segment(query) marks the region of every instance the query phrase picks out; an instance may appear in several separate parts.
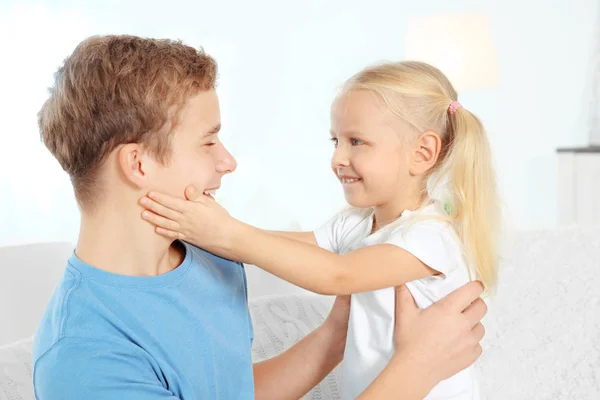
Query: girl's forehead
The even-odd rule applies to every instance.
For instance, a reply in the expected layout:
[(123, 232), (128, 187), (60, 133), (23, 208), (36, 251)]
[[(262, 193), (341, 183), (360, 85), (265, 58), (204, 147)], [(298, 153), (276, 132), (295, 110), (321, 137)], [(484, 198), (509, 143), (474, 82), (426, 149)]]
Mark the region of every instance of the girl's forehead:
[(350, 99), (339, 98), (340, 102), (332, 105), (331, 122), (331, 127), (330, 132), (333, 137), (342, 137), (355, 138), (374, 141), (391, 140), (410, 137), (414, 134), (414, 129), (406, 122), (393, 115), (382, 101), (380, 103), (371, 100), (371, 104), (369, 104), (369, 95), (364, 98), (355, 97)]
[(332, 121), (338, 124), (363, 125), (378, 123), (388, 120), (392, 116), (385, 104), (374, 93), (364, 90), (348, 92), (340, 96), (333, 102), (331, 109), (331, 117)]
[(362, 89), (360, 90), (352, 90), (341, 93), (332, 103), (332, 109), (339, 110), (341, 111), (350, 109), (355, 111), (358, 110), (377, 110), (384, 109), (385, 105), (382, 99), (372, 91)]
[(368, 136), (373, 137), (395, 128), (397, 124), (397, 119), (389, 110), (382, 100), (372, 93), (365, 90), (357, 91), (341, 96), (332, 104), (331, 115), (331, 133), (338, 135), (360, 136), (364, 137)]

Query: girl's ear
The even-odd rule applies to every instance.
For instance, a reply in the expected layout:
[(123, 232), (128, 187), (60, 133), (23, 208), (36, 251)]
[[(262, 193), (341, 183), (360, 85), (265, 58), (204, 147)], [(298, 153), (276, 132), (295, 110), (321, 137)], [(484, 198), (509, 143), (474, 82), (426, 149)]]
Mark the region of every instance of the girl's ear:
[(435, 166), (441, 151), (441, 138), (434, 132), (428, 131), (420, 135), (420, 136), (415, 143), (410, 167), (410, 171), (412, 175), (418, 176), (426, 174), (429, 171)]

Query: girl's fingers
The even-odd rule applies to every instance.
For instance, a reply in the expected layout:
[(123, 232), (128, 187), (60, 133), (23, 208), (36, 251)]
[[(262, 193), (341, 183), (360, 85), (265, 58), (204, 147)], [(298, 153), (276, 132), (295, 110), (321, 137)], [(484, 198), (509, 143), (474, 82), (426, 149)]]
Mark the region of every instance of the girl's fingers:
[(158, 203), (162, 205), (175, 211), (182, 212), (185, 210), (186, 202), (185, 200), (170, 196), (162, 193), (152, 191), (148, 193), (148, 197)]
[(142, 218), (147, 221), (161, 228), (173, 231), (177, 231), (180, 227), (179, 223), (156, 214), (150, 211), (146, 210), (142, 213)]
[(203, 194), (196, 189), (194, 185), (190, 185), (186, 188), (185, 193), (185, 195), (188, 200), (192, 201), (196, 201), (199, 197), (203, 195)]
[(184, 239), (184, 235), (178, 232), (165, 229), (160, 227), (156, 227), (156, 233), (157, 233), (168, 238), (175, 239)]
[(179, 221), (182, 214), (181, 213), (170, 208), (166, 207), (159, 203), (153, 200), (148, 197), (144, 197), (139, 201), (143, 206), (154, 213), (175, 221)]

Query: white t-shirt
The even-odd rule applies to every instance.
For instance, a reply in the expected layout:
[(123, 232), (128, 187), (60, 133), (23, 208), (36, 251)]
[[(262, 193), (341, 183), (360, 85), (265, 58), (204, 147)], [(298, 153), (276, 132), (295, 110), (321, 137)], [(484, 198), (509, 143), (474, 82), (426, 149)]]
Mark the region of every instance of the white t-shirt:
[[(432, 276), (406, 283), (418, 306), (423, 309), (444, 297), (470, 280), (469, 270), (463, 255), (461, 243), (451, 223), (430, 218), (435, 215), (446, 216), (441, 204), (435, 202), (415, 211), (406, 210), (399, 219), (372, 234), (373, 209), (349, 209), (338, 214), (314, 233), (320, 247), (339, 254), (344, 254), (363, 247), (378, 244), (393, 244), (411, 253), (431, 268), (440, 271), (440, 275)], [(395, 306), (395, 292), (394, 287), (352, 295), (349, 325), (343, 365), (343, 400), (352, 400), (359, 396), (383, 370), (394, 353), (393, 341)], [(472, 400), (479, 399), (477, 382), (471, 367), (436, 385), (425, 400)]]

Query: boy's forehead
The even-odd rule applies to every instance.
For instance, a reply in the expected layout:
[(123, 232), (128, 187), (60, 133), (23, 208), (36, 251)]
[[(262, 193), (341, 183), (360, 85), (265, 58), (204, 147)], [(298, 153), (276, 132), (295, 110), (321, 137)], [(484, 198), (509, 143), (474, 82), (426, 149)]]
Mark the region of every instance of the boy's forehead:
[(221, 123), (220, 112), (218, 98), (214, 90), (201, 92), (196, 95), (189, 98), (181, 111), (180, 120), (181, 124), (189, 127), (193, 126), (199, 129), (206, 133), (210, 132), (214, 133), (219, 131)]

